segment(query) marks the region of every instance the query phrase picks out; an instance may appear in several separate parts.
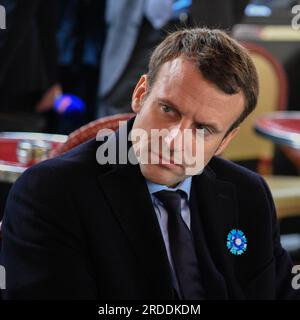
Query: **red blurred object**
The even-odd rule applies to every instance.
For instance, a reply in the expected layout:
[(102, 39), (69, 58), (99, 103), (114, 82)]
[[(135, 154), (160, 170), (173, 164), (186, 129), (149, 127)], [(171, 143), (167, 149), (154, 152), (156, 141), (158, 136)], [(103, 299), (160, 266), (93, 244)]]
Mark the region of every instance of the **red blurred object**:
[(300, 118), (288, 118), (290, 117), (284, 118), (279, 118), (273, 117), (275, 118), (264, 118), (260, 120), (262, 121), (258, 121), (259, 124), (263, 129), (268, 130), (271, 132), (291, 132), (300, 133)]
[(286, 112), (277, 112), (271, 113), (259, 118), (255, 120), (255, 128), (258, 133), (263, 136), (269, 139), (278, 144), (291, 147), (295, 149), (300, 149), (300, 112), (292, 111)]
[(20, 165), (17, 160), (16, 151), (17, 144), (18, 142), (17, 140), (5, 139), (6, 138), (2, 139), (0, 137), (0, 146), (1, 144), (0, 153), (0, 162), (1, 164)]
[[(50, 154), (51, 150), (57, 148), (67, 140), (67, 136), (37, 133), (17, 132), (4, 132), (0, 134), (0, 181), (5, 182), (13, 183), (16, 178), (27, 168), (42, 159), (46, 159)], [(33, 158), (30, 152), (34, 151), (35, 158)], [(26, 151), (28, 154), (28, 160), (26, 157)]]
[(294, 165), (300, 176), (300, 112), (292, 111), (288, 112), (276, 112), (269, 114), (259, 118), (255, 122), (255, 130), (261, 135), (271, 140), (275, 143), (279, 145), (281, 149)]

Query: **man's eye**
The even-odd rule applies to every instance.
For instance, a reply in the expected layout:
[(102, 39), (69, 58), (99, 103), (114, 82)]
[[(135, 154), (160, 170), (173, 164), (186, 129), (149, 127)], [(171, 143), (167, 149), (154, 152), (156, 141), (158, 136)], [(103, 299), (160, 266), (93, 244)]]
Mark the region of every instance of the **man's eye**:
[(210, 129), (207, 127), (202, 125), (198, 125), (196, 129), (200, 130), (204, 130), (204, 135), (208, 135), (212, 133)]
[(164, 112), (167, 113), (171, 112), (174, 110), (172, 108), (166, 105), (162, 105), (161, 107)]

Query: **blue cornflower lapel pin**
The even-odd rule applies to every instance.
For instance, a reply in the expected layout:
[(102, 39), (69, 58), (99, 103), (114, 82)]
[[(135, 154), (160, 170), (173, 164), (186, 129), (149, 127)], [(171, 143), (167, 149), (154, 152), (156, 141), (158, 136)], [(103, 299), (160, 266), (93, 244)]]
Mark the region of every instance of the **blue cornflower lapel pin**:
[(247, 240), (244, 234), (241, 230), (236, 229), (232, 229), (229, 233), (227, 237), (227, 247), (230, 252), (235, 255), (240, 255), (244, 253), (246, 251), (247, 247)]

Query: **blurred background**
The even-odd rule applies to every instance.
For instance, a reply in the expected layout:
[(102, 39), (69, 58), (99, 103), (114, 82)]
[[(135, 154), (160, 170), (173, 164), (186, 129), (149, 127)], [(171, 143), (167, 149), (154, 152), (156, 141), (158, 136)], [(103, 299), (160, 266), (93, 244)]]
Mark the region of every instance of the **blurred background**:
[(300, 1), (285, 0), (95, 0), (0, 0), (0, 217), (1, 221), (8, 191), (17, 178), (30, 166), (45, 159), (61, 154), (92, 137), (102, 128), (117, 129), (118, 121), (132, 118), (130, 105), (132, 92), (141, 74), (146, 73), (149, 58), (153, 49), (168, 33), (179, 28), (192, 26), (218, 28), (223, 29), (244, 45), (249, 51), (258, 71), (260, 82), (260, 96), (256, 110), (245, 122), (240, 133), (222, 156), (238, 163), (264, 176), (273, 194), (280, 224), (283, 244), (291, 254), (295, 262), (300, 262), (300, 48)]

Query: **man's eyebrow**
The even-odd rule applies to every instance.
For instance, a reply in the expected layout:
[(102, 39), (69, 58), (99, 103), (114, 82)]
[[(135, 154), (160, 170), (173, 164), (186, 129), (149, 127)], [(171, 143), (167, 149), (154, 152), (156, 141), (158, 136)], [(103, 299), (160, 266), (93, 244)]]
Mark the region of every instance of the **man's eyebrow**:
[[(198, 126), (201, 126), (210, 128), (216, 133), (220, 133), (222, 132), (221, 128), (219, 128), (218, 124), (214, 122), (196, 122), (194, 123)], [(173, 108), (179, 113), (181, 113), (180, 110), (180, 108), (174, 104), (174, 103), (167, 99), (163, 98), (162, 98), (158, 100), (160, 101), (159, 102), (167, 105)]]

